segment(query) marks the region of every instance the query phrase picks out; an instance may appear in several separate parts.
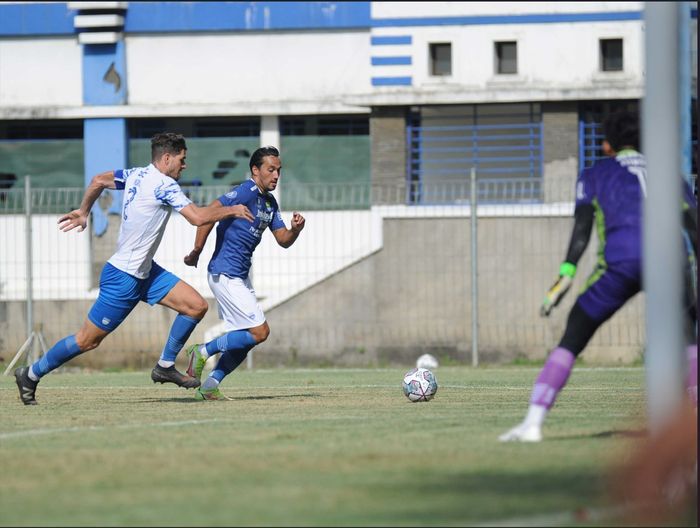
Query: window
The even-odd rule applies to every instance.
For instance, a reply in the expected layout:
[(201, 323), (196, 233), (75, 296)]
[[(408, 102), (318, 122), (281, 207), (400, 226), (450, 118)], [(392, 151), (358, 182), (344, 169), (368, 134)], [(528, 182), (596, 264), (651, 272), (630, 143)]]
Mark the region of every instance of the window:
[(280, 118), (280, 131), (282, 136), (322, 136), (335, 135), (339, 136), (350, 135), (369, 135), (369, 118), (365, 115), (360, 116), (284, 116)]
[(517, 74), (517, 42), (511, 41), (507, 42), (495, 42), (496, 64), (496, 73), (501, 74)]
[(430, 63), (430, 74), (433, 76), (448, 76), (452, 74), (451, 67), (452, 60), (451, 55), (451, 43), (429, 43)]
[(607, 72), (610, 71), (623, 71), (623, 43), (622, 39), (600, 39), (600, 65), (601, 71)]

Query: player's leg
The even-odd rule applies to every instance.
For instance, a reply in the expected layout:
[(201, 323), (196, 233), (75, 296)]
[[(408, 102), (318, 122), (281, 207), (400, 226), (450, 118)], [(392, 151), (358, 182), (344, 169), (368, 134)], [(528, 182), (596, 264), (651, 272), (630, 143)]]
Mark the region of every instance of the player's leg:
[(15, 369), (15, 377), (20, 393), (20, 398), (25, 405), (36, 405), (35, 393), (38, 383), (41, 378), (83, 352), (96, 348), (109, 332), (97, 327), (87, 319), (80, 330), (75, 334), (67, 336), (57, 342), (41, 357), (31, 366)]
[(175, 359), (194, 329), (204, 316), (208, 308), (207, 302), (194, 288), (171, 273), (165, 270), (153, 262), (148, 284), (142, 299), (152, 305), (157, 303), (179, 312), (172, 325), (167, 339), (158, 362), (154, 368), (151, 375), (153, 381), (162, 383), (171, 382), (186, 388), (199, 387), (200, 381), (175, 370)]
[(697, 371), (698, 367), (697, 362), (697, 313), (696, 294), (693, 281), (692, 286), (685, 288), (685, 309), (686, 315), (684, 328), (685, 338), (685, 342), (689, 343), (686, 348), (686, 372), (685, 383), (689, 401), (692, 405), (697, 406)]
[(197, 399), (218, 399), (221, 394), (218, 388), (222, 380), (243, 362), (252, 348), (268, 338), (270, 330), (251, 284), (249, 280), (209, 275), (209, 284), (218, 301), (220, 318), (225, 321), (229, 332), (207, 343), (194, 345), (187, 350), (189, 358), (188, 374), (199, 378), (207, 358), (217, 353), (221, 353), (218, 363), (197, 392)]
[(567, 383), (576, 359), (600, 326), (640, 290), (641, 274), (638, 263), (625, 263), (617, 265), (615, 270), (607, 270), (602, 274), (594, 272), (595, 281), (589, 281), (571, 309), (564, 334), (558, 345), (550, 353), (534, 384), (527, 414), (522, 423), (498, 437), (502, 441), (514, 441), (537, 442), (542, 439), (541, 428), (557, 397)]
[(63, 338), (56, 343), (30, 367), (24, 367), (15, 371), (15, 375), (21, 399), (25, 405), (36, 404), (35, 395), (36, 386), (41, 378), (78, 355), (97, 347), (107, 335), (117, 328), (128, 315), (138, 301), (138, 280), (116, 269), (108, 263), (103, 268), (100, 278), (100, 291), (97, 299), (88, 313), (87, 318), (78, 332)]

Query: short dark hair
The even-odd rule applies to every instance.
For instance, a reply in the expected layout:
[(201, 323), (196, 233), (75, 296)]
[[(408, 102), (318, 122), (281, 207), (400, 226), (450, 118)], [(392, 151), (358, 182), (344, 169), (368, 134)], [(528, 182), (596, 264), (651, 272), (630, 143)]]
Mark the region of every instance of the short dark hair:
[(177, 155), (183, 150), (187, 150), (185, 139), (182, 135), (170, 132), (162, 132), (154, 135), (151, 139), (151, 149), (152, 161), (157, 161), (166, 153), (173, 155)]
[(605, 138), (612, 148), (616, 152), (627, 146), (632, 147), (636, 150), (639, 150), (640, 140), (638, 115), (634, 113), (626, 111), (618, 111), (608, 116), (605, 120), (603, 125)]
[(260, 168), (263, 163), (263, 158), (267, 156), (279, 157), (280, 154), (278, 149), (272, 146), (264, 146), (266, 147), (261, 147), (254, 151), (250, 159), (249, 166), (251, 174), (254, 166)]

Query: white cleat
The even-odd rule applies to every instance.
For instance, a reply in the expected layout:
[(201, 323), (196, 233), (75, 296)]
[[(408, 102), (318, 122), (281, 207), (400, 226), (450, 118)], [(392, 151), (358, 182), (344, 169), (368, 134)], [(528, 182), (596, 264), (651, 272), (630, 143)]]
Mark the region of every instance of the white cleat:
[(542, 440), (541, 427), (535, 424), (531, 424), (521, 423), (521, 424), (513, 428), (507, 432), (499, 436), (499, 441), (504, 442), (539, 442)]

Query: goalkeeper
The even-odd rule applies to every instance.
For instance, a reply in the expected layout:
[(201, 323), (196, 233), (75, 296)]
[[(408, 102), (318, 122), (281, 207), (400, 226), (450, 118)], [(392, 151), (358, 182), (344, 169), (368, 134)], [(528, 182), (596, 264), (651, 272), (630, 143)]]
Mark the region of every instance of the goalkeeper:
[[(540, 311), (542, 316), (548, 316), (568, 291), (577, 270), (577, 264), (588, 243), (594, 222), (599, 239), (598, 260), (569, 314), (564, 334), (557, 347), (551, 351), (533, 387), (528, 412), (523, 422), (499, 437), (499, 441), (514, 441), (537, 442), (541, 440), (541, 427), (558, 394), (566, 384), (576, 359), (583, 350), (598, 328), (642, 288), (642, 209), (645, 192), (645, 159), (639, 152), (639, 130), (637, 116), (626, 112), (609, 115), (604, 124), (605, 137), (601, 148), (607, 157), (582, 172), (577, 182), (573, 230), (565, 261), (560, 267), (558, 279), (546, 294)], [(695, 199), (689, 187), (685, 184), (683, 211), (686, 242), (696, 240), (697, 224)], [(687, 347), (689, 373), (686, 382), (692, 400), (697, 401), (697, 345)], [(695, 343), (695, 285), (686, 288), (688, 313), (687, 343)], [(688, 261), (694, 267), (696, 248), (688, 247)], [(686, 276), (696, 276), (694, 270)]]

